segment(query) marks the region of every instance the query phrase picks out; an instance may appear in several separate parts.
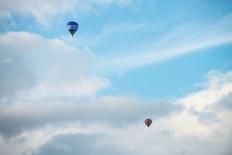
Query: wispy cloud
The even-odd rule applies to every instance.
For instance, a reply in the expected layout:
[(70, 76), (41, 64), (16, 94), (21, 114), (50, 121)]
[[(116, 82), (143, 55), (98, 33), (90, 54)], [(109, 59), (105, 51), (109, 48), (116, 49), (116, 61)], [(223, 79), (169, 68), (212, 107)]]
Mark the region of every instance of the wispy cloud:
[(15, 0), (8, 0), (10, 1), (1, 0), (0, 12), (0, 16), (11, 15), (31, 16), (35, 18), (40, 24), (45, 25), (49, 25), (51, 20), (57, 16), (61, 16), (68, 13), (72, 13), (76, 15), (81, 12), (90, 11), (96, 6), (100, 6), (103, 7), (105, 6), (114, 4), (119, 5), (128, 5), (132, 2), (129, 0), (69, 0), (65, 1), (59, 0), (54, 0), (50, 1), (42, 0), (37, 1), (23, 0), (19, 1)]
[(126, 51), (123, 53), (127, 53), (126, 50), (127, 50), (129, 54), (113, 55), (111, 58), (110, 56), (106, 57), (102, 57), (96, 66), (101, 69), (104, 68), (104, 71), (112, 73), (134, 69), (140, 67), (144, 65), (158, 63), (179, 57), (188, 54), (199, 51), (202, 49), (210, 47), (219, 46), (224, 44), (228, 44), (232, 43), (232, 14), (229, 14), (222, 19), (218, 21), (213, 23), (209, 23), (208, 25), (200, 24), (189, 24), (178, 27), (177, 29), (171, 32), (166, 34), (158, 39), (156, 38), (153, 43), (148, 45), (145, 49), (138, 49), (133, 52), (129, 49), (124, 50)]
[(123, 35), (128, 34), (135, 34), (137, 31), (148, 28), (146, 24), (140, 23), (120, 23), (122, 24), (106, 25), (99, 33), (95, 34), (89, 33), (83, 35), (81, 39), (83, 39), (88, 45), (92, 45), (103, 44), (108, 40), (106, 39), (111, 39), (112, 36), (115, 36), (112, 38), (117, 38), (115, 37), (119, 36), (123, 37)]

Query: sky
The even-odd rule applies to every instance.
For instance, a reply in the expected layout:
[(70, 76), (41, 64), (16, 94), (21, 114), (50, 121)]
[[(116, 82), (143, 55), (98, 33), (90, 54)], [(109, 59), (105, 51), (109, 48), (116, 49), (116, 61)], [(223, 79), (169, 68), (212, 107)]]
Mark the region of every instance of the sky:
[[(0, 0), (0, 155), (71, 155), (75, 154), (90, 155), (182, 155), (232, 155), (232, 150), (232, 17), (232, 0), (226, 0), (161, 0), (33, 0)], [(69, 33), (66, 24), (70, 21), (77, 21), (80, 27), (72, 39)], [(145, 118), (151, 118), (153, 122), (149, 129), (144, 123)]]

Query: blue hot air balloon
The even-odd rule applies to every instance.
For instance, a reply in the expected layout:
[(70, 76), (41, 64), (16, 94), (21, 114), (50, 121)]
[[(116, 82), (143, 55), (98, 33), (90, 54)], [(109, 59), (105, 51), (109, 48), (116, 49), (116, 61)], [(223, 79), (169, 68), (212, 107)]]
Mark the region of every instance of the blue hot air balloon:
[(78, 23), (74, 22), (75, 21), (71, 21), (67, 23), (68, 30), (71, 34), (72, 36), (73, 38), (73, 36), (78, 29), (79, 27)]

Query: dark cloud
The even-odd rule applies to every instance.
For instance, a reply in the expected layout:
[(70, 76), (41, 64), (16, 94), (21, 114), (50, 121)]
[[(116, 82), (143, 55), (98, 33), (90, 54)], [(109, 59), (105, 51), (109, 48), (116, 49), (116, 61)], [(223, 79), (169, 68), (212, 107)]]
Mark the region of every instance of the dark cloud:
[[(31, 154), (34, 155), (71, 155), (75, 154), (79, 155), (89, 155), (93, 154), (100, 155), (133, 155), (141, 155), (139, 154), (147, 155), (160, 154), (165, 155), (169, 155), (171, 151), (172, 155), (203, 155), (207, 154), (216, 155), (230, 155), (232, 150), (230, 146), (231, 142), (231, 136), (226, 138), (220, 137), (214, 141), (209, 141), (197, 138), (198, 137), (190, 136), (179, 138), (173, 138), (172, 134), (163, 132), (159, 133), (153, 133), (150, 138), (148, 138), (144, 145), (139, 142), (139, 139), (125, 135), (124, 134), (131, 131), (124, 130), (122, 135), (117, 133), (117, 138), (110, 138), (109, 133), (104, 134), (104, 132), (101, 134), (72, 134), (58, 135), (43, 145)], [(122, 143), (118, 143), (117, 140), (123, 141)], [(137, 131), (142, 135), (145, 133)], [(143, 137), (140, 141), (144, 141)], [(128, 149), (126, 148), (128, 144)]]
[(119, 155), (124, 155), (129, 154), (126, 151), (121, 148), (117, 148), (117, 147), (109, 143), (109, 142), (105, 144), (101, 144), (100, 140), (104, 139), (104, 135), (94, 135), (76, 134), (73, 134), (69, 135), (60, 135), (56, 137), (47, 143), (42, 146), (36, 151), (31, 155), (116, 155), (121, 154)]
[(33, 65), (29, 62), (27, 60), (26, 62), (24, 57), (17, 52), (1, 49), (0, 56), (0, 98), (3, 97), (8, 97), (13, 95), (19, 91), (21, 91), (29, 88), (33, 86), (35, 82), (35, 78), (31, 69), (28, 68), (32, 66)]
[(192, 114), (197, 115), (199, 120), (204, 123), (206, 124), (210, 124), (214, 123), (219, 122), (221, 121), (219, 117), (218, 116), (218, 112), (221, 111), (231, 111), (232, 109), (232, 92), (230, 92), (223, 96), (210, 107), (207, 107), (204, 111), (200, 111), (200, 112), (195, 110), (191, 110)]
[(147, 117), (151, 117), (154, 119), (167, 115), (180, 109), (180, 107), (171, 103), (161, 103), (157, 102), (146, 103), (126, 98), (108, 97), (110, 98), (104, 97), (102, 98), (89, 100), (82, 103), (71, 103), (63, 102), (59, 104), (45, 103), (16, 104), (5, 108), (1, 110), (0, 117), (0, 132), (5, 135), (10, 135), (18, 133), (27, 130), (39, 127), (48, 124), (56, 124), (63, 123), (78, 122), (83, 125), (87, 125), (94, 122), (97, 123), (108, 123), (117, 127), (122, 127), (129, 124), (138, 122), (142, 122)]
[(216, 107), (219, 109), (228, 110), (232, 110), (232, 92), (230, 92), (222, 98), (216, 103)]

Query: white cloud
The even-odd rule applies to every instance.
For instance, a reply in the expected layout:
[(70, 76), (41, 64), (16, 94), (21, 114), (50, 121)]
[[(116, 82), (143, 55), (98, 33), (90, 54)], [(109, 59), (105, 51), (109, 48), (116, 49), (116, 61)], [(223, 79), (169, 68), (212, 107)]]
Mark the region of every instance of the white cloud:
[(50, 1), (42, 0), (35, 1), (25, 0), (22, 1), (12, 0), (9, 1), (1, 0), (1, 4), (0, 11), (1, 14), (5, 14), (6, 12), (11, 14), (26, 15), (32, 16), (36, 18), (36, 20), (42, 24), (47, 24), (50, 18), (56, 16), (61, 13), (64, 13), (69, 10), (72, 9), (72, 0), (68, 1), (71, 3), (65, 2), (67, 1), (55, 0)]
[(110, 82), (108, 79), (99, 77), (91, 74), (88, 70), (91, 63), (94, 59), (94, 56), (91, 51), (70, 45), (63, 40), (57, 38), (53, 39), (48, 39), (35, 34), (24, 32), (8, 32), (10, 33), (0, 35), (0, 46), (1, 50), (0, 57), (1, 85), (2, 95), (18, 95), (22, 97), (29, 98), (53, 97), (62, 96), (77, 96), (81, 97), (86, 96), (95, 96), (97, 92), (109, 86)]
[(87, 77), (77, 78), (70, 81), (63, 81), (65, 80), (53, 82), (54, 81), (46, 81), (40, 84), (36, 87), (30, 90), (30, 92), (27, 91), (20, 94), (20, 95), (27, 96), (32, 99), (32, 98), (36, 98), (51, 97), (70, 96), (89, 96), (94, 97), (98, 91), (108, 87), (110, 85), (110, 81), (107, 79), (105, 79), (97, 77), (89, 77), (85, 76)]
[(81, 12), (83, 11), (90, 10), (95, 6), (101, 6), (110, 5), (114, 3), (121, 5), (127, 5), (131, 3), (131, 1), (129, 0), (65, 0), (67, 1), (59, 0), (33, 0), (35, 1), (27, 0), (23, 0), (19, 1), (15, 0), (11, 0), (5, 1), (6, 0), (1, 0), (0, 12), (0, 16), (3, 16), (11, 14), (12, 15), (22, 15), (31, 16), (35, 18), (39, 23), (44, 25), (48, 25), (51, 20), (52, 19), (66, 13), (72, 13), (76, 15)]
[[(111, 134), (116, 138), (112, 141), (124, 148), (125, 147), (135, 151), (130, 154), (143, 154), (147, 155), (154, 154), (162, 154), (167, 155), (171, 153), (177, 155), (181, 154), (198, 155), (210, 154), (219, 155), (228, 155), (232, 152), (231, 148), (232, 128), (232, 123), (231, 119), (232, 113), (232, 109), (224, 109), (218, 108), (218, 105), (223, 105), (222, 99), (232, 92), (231, 82), (231, 72), (223, 73), (213, 71), (209, 75), (209, 80), (201, 90), (193, 93), (177, 100), (177, 102), (183, 105), (182, 111), (178, 111), (166, 117), (154, 119), (154, 122), (151, 128), (147, 129), (140, 125), (133, 125), (125, 129), (120, 130)], [(214, 117), (205, 117), (206, 121), (202, 121), (204, 115), (199, 115), (199, 113), (195, 113), (192, 109), (196, 109), (202, 114), (208, 114), (209, 110), (217, 119), (213, 121)], [(199, 108), (200, 105), (208, 108)], [(190, 104), (192, 108), (188, 108)], [(232, 104), (231, 100), (229, 104)], [(198, 95), (203, 94), (205, 95)]]
[[(176, 112), (176, 108), (172, 109), (168, 112), (166, 111), (170, 104), (163, 107), (161, 103), (153, 102), (149, 104), (143, 103), (132, 98), (112, 97), (95, 98), (78, 105), (74, 99), (75, 104), (71, 104), (70, 100), (60, 100), (53, 103), (51, 101), (41, 104), (33, 104), (29, 103), (26, 105), (24, 100), (25, 107), (19, 103), (3, 108), (1, 112), (3, 121), (7, 120), (16, 125), (10, 118), (14, 120), (19, 124), (24, 122), (35, 122), (36, 119), (38, 124), (34, 131), (24, 126), (21, 134), (16, 137), (1, 137), (1, 144), (2, 152), (6, 154), (10, 153), (15, 154), (13, 147), (17, 146), (18, 154), (27, 150), (28, 154), (52, 154), (58, 151), (62, 154), (74, 153), (85, 149), (89, 145), (90, 150), (85, 150), (88, 152), (96, 152), (104, 150), (109, 154), (114, 154), (114, 152), (137, 155), (142, 154), (146, 155), (161, 154), (167, 155), (171, 152), (175, 155), (203, 155), (207, 154), (218, 155), (231, 155), (232, 123), (231, 119), (232, 115), (232, 109), (219, 108), (219, 105), (223, 105), (223, 99), (232, 93), (231, 84), (231, 72), (223, 73), (213, 71), (208, 74), (208, 82), (203, 85), (202, 90), (192, 93), (175, 101), (184, 107)], [(149, 129), (143, 124), (144, 114), (148, 114), (154, 120), (152, 125)], [(126, 125), (121, 126), (117, 123), (113, 125), (109, 122), (120, 121), (125, 121)], [(43, 119), (51, 125), (46, 126), (39, 124)], [(205, 117), (209, 112), (216, 117)], [(78, 140), (87, 138), (86, 141), (80, 144)], [(54, 123), (63, 119), (66, 120), (62, 123)], [(161, 111), (163, 111), (161, 115), (155, 115)], [(81, 123), (81, 119), (89, 123)], [(110, 148), (106, 151), (102, 148)], [(96, 121), (89, 121), (94, 118)], [(204, 96), (209, 96), (209, 100)], [(230, 102), (226, 104), (232, 104), (231, 100)], [(201, 103), (200, 108), (198, 103)], [(174, 104), (174, 107), (179, 105)]]
[(227, 95), (232, 92), (232, 72), (229, 72), (225, 74), (223, 74), (217, 71), (211, 71), (208, 75), (208, 82), (202, 86), (206, 88), (205, 89), (201, 91), (191, 94), (180, 100), (179, 101), (180, 103), (186, 105), (184, 106), (190, 110), (193, 110), (199, 112), (209, 112), (214, 111), (217, 105), (214, 103), (216, 103), (221, 100), (221, 99)]

